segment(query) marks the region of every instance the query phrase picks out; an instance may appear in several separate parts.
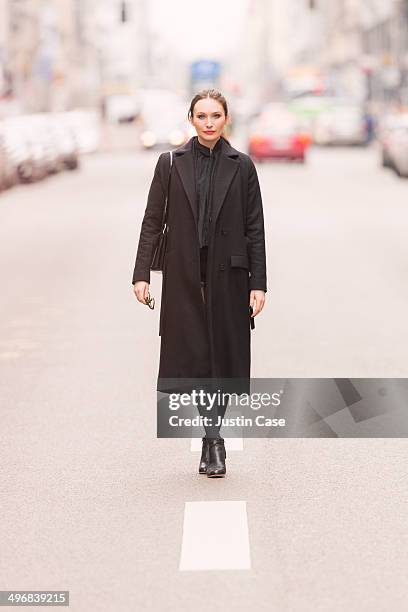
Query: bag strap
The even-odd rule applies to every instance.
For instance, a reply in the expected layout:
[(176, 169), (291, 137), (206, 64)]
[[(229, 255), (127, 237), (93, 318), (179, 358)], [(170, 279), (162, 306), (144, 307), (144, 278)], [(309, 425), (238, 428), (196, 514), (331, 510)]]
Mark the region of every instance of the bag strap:
[(163, 234), (166, 231), (167, 225), (168, 201), (169, 187), (171, 172), (171, 171), (173, 160), (173, 152), (169, 151), (170, 161), (169, 165), (169, 169), (167, 185), (165, 197), (165, 204), (163, 218), (163, 225), (162, 230)]

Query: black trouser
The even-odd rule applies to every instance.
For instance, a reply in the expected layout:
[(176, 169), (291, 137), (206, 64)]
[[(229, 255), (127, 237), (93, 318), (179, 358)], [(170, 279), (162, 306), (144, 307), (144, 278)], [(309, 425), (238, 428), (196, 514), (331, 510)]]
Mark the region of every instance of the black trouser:
[(198, 409), (199, 413), (203, 418), (206, 417), (209, 421), (208, 425), (204, 425), (205, 432), (206, 438), (215, 438), (220, 437), (220, 426), (216, 424), (220, 418), (223, 419), (228, 405), (228, 398), (223, 399), (221, 396), (218, 401), (218, 394), (216, 394), (216, 399), (213, 406), (208, 411), (206, 407), (211, 405), (207, 400), (204, 404), (198, 403)]
[[(227, 399), (224, 401), (221, 397), (218, 402), (218, 395), (211, 410), (207, 410), (206, 406), (210, 405), (207, 401), (205, 405), (199, 404), (198, 406), (198, 410), (201, 416), (204, 417), (211, 418), (211, 424), (205, 425), (204, 426), (207, 438), (213, 438), (220, 437), (220, 427), (216, 425), (219, 417), (223, 418), (225, 414), (228, 403)], [(200, 248), (200, 256), (201, 288), (202, 298), (205, 303), (206, 300), (206, 281), (207, 261), (208, 247), (205, 246)]]

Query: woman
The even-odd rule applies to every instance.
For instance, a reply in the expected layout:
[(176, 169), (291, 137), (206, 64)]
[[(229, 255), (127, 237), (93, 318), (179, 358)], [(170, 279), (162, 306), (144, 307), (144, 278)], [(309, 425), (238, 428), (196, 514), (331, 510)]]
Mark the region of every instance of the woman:
[[(173, 152), (173, 164), (170, 169), (169, 153), (160, 154), (151, 184), (141, 229), (132, 282), (137, 300), (146, 305), (149, 295), (150, 267), (155, 241), (161, 228), (168, 177), (171, 169), (168, 196), (168, 232), (163, 278), (159, 331), (161, 342), (157, 390), (164, 392), (183, 392), (190, 388), (186, 382), (203, 378), (244, 381), (245, 392), (249, 392), (250, 364), (250, 332), (255, 327), (254, 318), (263, 310), (266, 289), (266, 257), (262, 200), (256, 169), (250, 157), (232, 147), (222, 133), (229, 119), (227, 102), (220, 92), (210, 89), (199, 92), (191, 101), (188, 118), (198, 134)], [(224, 442), (213, 419), (213, 425), (205, 428), (199, 472), (211, 477), (226, 475)], [(221, 403), (215, 417), (224, 416), (226, 405)], [(200, 415), (209, 416), (204, 406), (199, 406)]]

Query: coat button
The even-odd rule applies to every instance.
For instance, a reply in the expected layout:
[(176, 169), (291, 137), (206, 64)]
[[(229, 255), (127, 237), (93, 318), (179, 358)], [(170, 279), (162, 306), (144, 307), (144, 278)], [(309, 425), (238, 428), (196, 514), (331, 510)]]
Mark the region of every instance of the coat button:
[(219, 269), (221, 270), (225, 270), (225, 264), (220, 264)]
[(212, 221), (212, 217), (210, 214), (209, 219), (209, 223), (213, 222)]
[(227, 231), (225, 229), (221, 229), (221, 233), (224, 237), (225, 236), (227, 235)]

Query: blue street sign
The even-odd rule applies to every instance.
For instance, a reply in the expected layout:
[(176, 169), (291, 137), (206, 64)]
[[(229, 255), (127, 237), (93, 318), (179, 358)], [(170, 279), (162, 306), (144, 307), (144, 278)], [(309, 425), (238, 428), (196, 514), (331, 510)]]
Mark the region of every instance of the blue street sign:
[(215, 80), (219, 76), (220, 70), (220, 63), (216, 61), (208, 60), (202, 60), (191, 63), (191, 74), (193, 81), (208, 81)]

